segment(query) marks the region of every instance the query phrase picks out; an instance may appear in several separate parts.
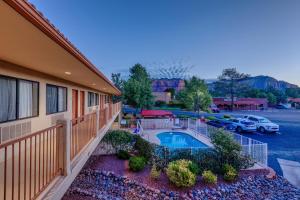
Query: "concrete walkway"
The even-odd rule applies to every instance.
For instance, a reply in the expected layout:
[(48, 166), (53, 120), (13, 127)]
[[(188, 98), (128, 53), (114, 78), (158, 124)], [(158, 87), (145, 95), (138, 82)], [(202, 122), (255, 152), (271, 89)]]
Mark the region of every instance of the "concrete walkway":
[(282, 170), (283, 174), (283, 175), (290, 183), (299, 188), (300, 188), (300, 163), (295, 161), (288, 160), (282, 159), (277, 158), (279, 164)]

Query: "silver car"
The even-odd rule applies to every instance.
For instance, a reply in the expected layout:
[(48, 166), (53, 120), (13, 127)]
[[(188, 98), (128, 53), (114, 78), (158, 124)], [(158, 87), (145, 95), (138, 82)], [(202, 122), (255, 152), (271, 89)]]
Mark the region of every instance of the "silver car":
[(236, 131), (240, 133), (245, 132), (254, 132), (256, 131), (256, 127), (255, 123), (250, 121), (246, 119), (240, 118), (236, 118), (238, 119), (233, 119), (229, 120), (231, 121), (233, 126), (234, 126)]

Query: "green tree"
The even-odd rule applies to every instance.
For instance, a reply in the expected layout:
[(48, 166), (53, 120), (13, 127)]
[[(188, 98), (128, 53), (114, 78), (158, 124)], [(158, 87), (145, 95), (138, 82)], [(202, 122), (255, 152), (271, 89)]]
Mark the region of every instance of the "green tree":
[(185, 88), (178, 93), (177, 98), (181, 103), (185, 105), (186, 108), (196, 111), (198, 111), (202, 110), (207, 111), (210, 104), (211, 104), (212, 100), (211, 96), (208, 91), (207, 87), (204, 81), (204, 80), (198, 78), (194, 76), (190, 79), (185, 81)]
[[(112, 76), (112, 81), (117, 88), (122, 92), (122, 94), (123, 96), (124, 86), (124, 81), (121, 77), (121, 74), (119, 73), (112, 73), (111, 78)], [(114, 95), (112, 98), (113, 98), (113, 102), (117, 102), (122, 101), (122, 96), (117, 96)]]
[(153, 100), (150, 77), (145, 67), (144, 67), (140, 64), (136, 64), (131, 68), (130, 69), (130, 75), (129, 80), (125, 82), (124, 87), (124, 99), (128, 105), (134, 106), (134, 107), (138, 109), (139, 108), (143, 109), (146, 108), (150, 108), (153, 104)]
[(287, 88), (285, 92), (286, 96), (294, 98), (300, 98), (300, 88)]
[(231, 100), (231, 110), (233, 110), (234, 102), (234, 96), (235, 98), (238, 94), (242, 93), (243, 90), (247, 89), (247, 85), (240, 83), (240, 79), (241, 80), (246, 78), (250, 76), (247, 74), (241, 73), (236, 70), (236, 68), (226, 68), (228, 69), (224, 69), (222, 73), (218, 78), (218, 80), (215, 84), (215, 90), (217, 90), (222, 91), (225, 95), (229, 95)]
[(275, 105), (277, 102), (277, 98), (276, 97), (273, 93), (269, 92), (267, 94), (268, 103), (272, 105)]

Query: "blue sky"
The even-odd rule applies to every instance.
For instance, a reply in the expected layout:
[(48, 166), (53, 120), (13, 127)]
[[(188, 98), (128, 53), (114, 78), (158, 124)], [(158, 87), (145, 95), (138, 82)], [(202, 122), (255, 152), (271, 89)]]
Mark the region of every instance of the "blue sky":
[(30, 0), (64, 35), (103, 72), (110, 77), (112, 72), (125, 72), (134, 64), (138, 62), (155, 69), (157, 63), (168, 63), (182, 61), (186, 65), (194, 65), (190, 72), (202, 78), (216, 78), (225, 67), (236, 67), (239, 71), (253, 75), (268, 75), (300, 85), (300, 0), (253, 0), (249, 1), (213, 0), (206, 1), (194, 0), (90, 0), (86, 1), (72, 0)]

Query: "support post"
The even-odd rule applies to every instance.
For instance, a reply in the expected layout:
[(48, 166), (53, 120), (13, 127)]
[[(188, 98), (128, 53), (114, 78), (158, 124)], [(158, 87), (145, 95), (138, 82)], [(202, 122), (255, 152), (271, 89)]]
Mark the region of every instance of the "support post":
[(59, 164), (59, 168), (61, 168), (61, 175), (65, 176), (69, 175), (71, 171), (70, 160), (70, 144), (71, 128), (71, 124), (69, 120), (58, 120), (57, 123), (63, 125), (63, 127), (58, 130), (60, 130), (57, 138), (58, 150), (58, 154), (59, 158), (58, 162)]

